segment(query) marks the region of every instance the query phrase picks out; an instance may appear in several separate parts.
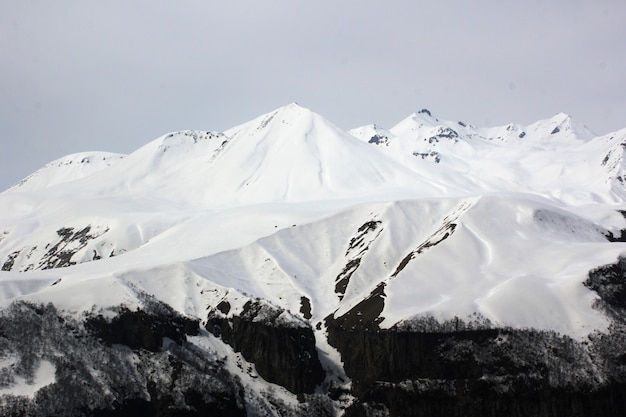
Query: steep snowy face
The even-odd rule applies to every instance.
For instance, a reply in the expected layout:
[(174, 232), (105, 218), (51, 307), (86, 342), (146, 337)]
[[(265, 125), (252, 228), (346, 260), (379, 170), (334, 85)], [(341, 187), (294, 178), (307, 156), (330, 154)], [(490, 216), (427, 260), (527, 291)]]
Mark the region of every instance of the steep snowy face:
[[(183, 131), (163, 136), (128, 155), (118, 163), (107, 166), (91, 175), (75, 175), (73, 183), (50, 192), (72, 198), (79, 195), (83, 198), (124, 197), (134, 200), (158, 200), (165, 204), (188, 205), (198, 208), (212, 208), (272, 202), (295, 202), (360, 198), (367, 200), (376, 197), (431, 196), (441, 194), (442, 190), (418, 177), (402, 166), (333, 125), (322, 117), (294, 103), (222, 133)], [(61, 173), (55, 172), (54, 177), (61, 177)]]
[(600, 187), (609, 187), (616, 201), (624, 201), (626, 198), (626, 163), (625, 159), (626, 143), (626, 129), (621, 130), (601, 137), (594, 138), (586, 147), (589, 148), (590, 156), (593, 155), (592, 163), (601, 165), (605, 174), (596, 178), (596, 184)]
[(274, 201), (291, 201), (332, 200), (365, 197), (369, 195), (387, 195), (395, 190), (408, 195), (417, 193), (424, 196), (431, 196), (441, 192), (437, 188), (414, 176), (406, 169), (335, 126), (319, 115), (295, 104), (291, 104), (238, 127), (229, 130), (224, 133), (232, 138), (232, 145), (216, 163), (216, 169), (228, 182), (216, 184), (219, 188), (217, 194), (223, 196), (230, 195), (231, 199), (240, 203), (248, 203)]
[[(423, 317), (433, 317), (441, 322), (456, 318), (499, 326), (555, 330), (579, 339), (598, 329), (605, 330), (609, 323), (601, 311), (593, 309), (595, 295), (583, 285), (589, 270), (615, 261), (625, 248), (623, 243), (608, 241), (608, 235), (626, 227), (626, 220), (611, 208), (596, 209), (596, 219), (570, 212), (545, 200), (522, 195), (496, 195), (487, 197), (412, 200), (361, 204), (320, 218), (286, 211), (281, 215), (290, 217), (286, 228), (266, 224), (268, 219), (252, 210), (236, 212), (232, 218), (208, 216), (168, 227), (167, 231), (133, 247), (131, 239), (141, 239), (138, 233), (123, 235), (113, 230), (99, 236), (100, 229), (67, 231), (57, 239), (67, 254), (78, 247), (72, 264), (50, 264), (65, 259), (58, 256), (44, 259), (52, 269), (21, 272), (40, 255), (36, 250), (20, 252), (11, 262), (16, 266), (2, 276), (2, 295), (7, 298), (19, 296), (39, 302), (51, 301), (59, 307), (76, 312), (97, 305), (108, 307), (122, 303), (140, 307), (136, 291), (152, 294), (184, 314), (203, 320), (207, 308), (228, 302), (231, 315), (241, 311), (249, 299), (261, 299), (315, 325), (330, 317), (352, 320), (362, 325), (373, 323), (382, 328), (408, 326)], [(129, 251), (83, 263), (83, 257), (103, 247), (98, 242), (113, 242)], [(231, 250), (220, 250), (219, 241), (231, 239)], [(256, 227), (260, 238), (247, 235), (244, 229)]]
[(526, 127), (523, 131), (524, 133), (520, 139), (524, 139), (527, 135), (529, 140), (534, 140), (544, 142), (545, 144), (552, 143), (558, 143), (569, 144), (579, 142), (585, 142), (596, 136), (585, 126), (577, 123), (568, 115), (564, 113), (560, 113), (549, 119), (537, 122)]
[(598, 264), (612, 262), (625, 247), (607, 241), (607, 230), (590, 220), (555, 207), (547, 202), (508, 196), (488, 197), (370, 204), (359, 206), (326, 219), (284, 230), (239, 249), (195, 260), (189, 264), (195, 274), (206, 277), (223, 287), (234, 286), (245, 293), (267, 300), (292, 312), (302, 312), (303, 300), (311, 307), (307, 311), (312, 322), (321, 322), (327, 317), (364, 317), (384, 328), (410, 322), (417, 317), (430, 316), (442, 321), (460, 317), (467, 321), (473, 317), (489, 321), (494, 325), (557, 330), (581, 338), (594, 329), (605, 328), (608, 322), (600, 312), (593, 309), (593, 294), (582, 285), (588, 271)]

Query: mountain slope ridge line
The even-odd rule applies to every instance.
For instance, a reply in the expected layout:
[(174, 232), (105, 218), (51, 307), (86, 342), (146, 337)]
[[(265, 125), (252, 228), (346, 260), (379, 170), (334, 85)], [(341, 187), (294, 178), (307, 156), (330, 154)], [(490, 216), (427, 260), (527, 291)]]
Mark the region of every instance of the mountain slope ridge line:
[[(20, 332), (7, 332), (0, 353), (17, 357), (15, 364), (0, 367), (10, 378), (0, 381), (0, 414), (7, 400), (35, 408), (48, 392), (60, 394), (68, 365), (55, 352), (84, 343), (88, 353), (72, 354), (78, 368), (99, 371), (80, 392), (95, 392), (99, 383), (110, 395), (93, 403), (102, 410), (148, 403), (177, 410), (206, 410), (212, 400), (236, 415), (263, 411), (270, 415), (398, 415), (401, 406), (411, 415), (463, 415), (461, 410), (519, 410), (543, 417), (580, 401), (614, 407), (626, 376), (620, 363), (624, 353), (626, 305), (621, 306), (626, 252), (626, 165), (624, 157), (625, 130), (597, 137), (563, 114), (525, 126), (513, 124), (488, 128), (440, 119), (424, 108), (387, 130), (373, 124), (345, 132), (315, 112), (292, 103), (222, 132), (182, 131), (165, 134), (125, 156), (105, 153), (79, 153), (55, 160), (0, 195), (0, 325), (12, 328), (21, 318), (54, 334), (53, 350), (35, 348), (46, 341), (44, 332), (28, 350)], [(48, 385), (21, 402), (3, 393), (19, 393), (30, 374), (36, 374), (36, 360), (44, 361)], [(115, 358), (125, 389), (116, 391), (97, 358)], [(200, 395), (184, 384), (197, 380), (213, 397)], [(220, 376), (225, 383), (211, 385), (211, 378)]]

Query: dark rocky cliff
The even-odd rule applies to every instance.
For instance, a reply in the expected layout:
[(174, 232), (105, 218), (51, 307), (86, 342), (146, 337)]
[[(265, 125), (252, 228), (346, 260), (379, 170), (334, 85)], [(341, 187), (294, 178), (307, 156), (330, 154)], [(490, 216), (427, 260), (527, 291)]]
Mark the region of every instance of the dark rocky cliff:
[(377, 410), (383, 415), (398, 416), (563, 416), (622, 415), (625, 404), (626, 385), (619, 383), (602, 384), (591, 357), (583, 346), (569, 338), (552, 333), (529, 330), (496, 329), (470, 330), (455, 332), (413, 332), (394, 329), (376, 331), (335, 328), (329, 322), (329, 340), (341, 353), (346, 372), (352, 378), (354, 394), (359, 399), (348, 411), (347, 416), (366, 416)]
[(278, 317), (286, 312), (262, 303), (249, 301), (244, 307), (241, 314), (227, 318), (224, 313), (226, 307), (222, 305), (222, 311), (216, 310), (210, 314), (206, 326), (207, 330), (219, 337), (236, 351), (241, 352), (245, 359), (255, 364), (257, 372), (266, 380), (283, 386), (293, 393), (298, 394), (314, 392), (316, 386), (324, 380), (325, 374), (318, 357), (312, 327), (301, 321), (279, 321)]
[(594, 333), (585, 341), (577, 341), (554, 332), (525, 329), (496, 328), (485, 322), (466, 323), (458, 319), (442, 323), (426, 316), (390, 329), (379, 329), (375, 322), (356, 321), (351, 313), (336, 318), (329, 316), (326, 321), (329, 342), (340, 351), (346, 374), (353, 380), (353, 393), (357, 399), (347, 411), (346, 416), (471, 416), (555, 417), (560, 416), (623, 416), (626, 406), (626, 275), (626, 259), (621, 258), (615, 263), (591, 271), (585, 284), (600, 295), (596, 307), (604, 310), (613, 320), (609, 333)]
[(121, 307), (119, 313), (109, 321), (101, 315), (88, 318), (85, 323), (86, 327), (97, 337), (109, 345), (116, 344), (126, 345), (132, 349), (144, 349), (154, 352), (161, 351), (163, 343), (163, 338), (168, 338), (178, 344), (184, 343), (187, 335), (197, 335), (199, 330), (199, 324), (197, 320), (193, 320), (180, 316), (170, 309), (164, 309), (158, 314), (152, 314), (142, 310), (132, 311)]

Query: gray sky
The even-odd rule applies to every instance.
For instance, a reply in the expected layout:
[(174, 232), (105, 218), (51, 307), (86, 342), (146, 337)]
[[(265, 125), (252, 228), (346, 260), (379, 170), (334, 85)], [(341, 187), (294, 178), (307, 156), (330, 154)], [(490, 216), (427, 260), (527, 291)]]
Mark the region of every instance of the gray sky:
[(626, 127), (626, 2), (622, 0), (432, 1), (330, 0), (167, 1), (161, 0), (53, 1), (0, 1), (0, 191), (47, 163), (68, 153), (93, 150), (127, 153), (169, 131), (191, 129), (220, 131), (294, 101), (321, 114), (345, 130), (372, 122), (388, 128), (415, 111), (425, 107), (441, 118), (466, 121), (481, 126), (534, 122), (564, 111), (600, 135)]

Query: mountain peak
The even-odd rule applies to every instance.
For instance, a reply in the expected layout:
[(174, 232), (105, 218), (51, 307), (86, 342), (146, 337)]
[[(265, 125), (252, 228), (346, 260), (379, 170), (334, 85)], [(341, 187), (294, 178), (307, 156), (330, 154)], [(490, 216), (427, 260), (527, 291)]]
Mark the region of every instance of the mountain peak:
[(292, 102), (280, 108), (286, 108), (295, 110), (298, 109), (302, 109), (309, 110), (300, 105), (296, 102)]
[(281, 124), (284, 127), (291, 126), (295, 124), (310, 124), (314, 118), (323, 118), (309, 109), (301, 106), (297, 102), (292, 102), (255, 118), (254, 119), (224, 131), (225, 135), (231, 137), (237, 136), (244, 132), (248, 132), (248, 136), (260, 131), (267, 131), (274, 126), (280, 128)]
[(555, 137), (552, 135), (565, 134), (577, 140), (587, 141), (598, 136), (584, 125), (575, 122), (571, 115), (561, 112), (560, 112), (548, 119), (539, 121), (531, 125), (543, 131), (548, 134), (547, 137)]
[(434, 123), (439, 123), (439, 121), (433, 114), (430, 110), (426, 108), (422, 108), (422, 109), (414, 113), (409, 117), (415, 120), (417, 120), (424, 121), (431, 124)]
[(297, 102), (293, 102), (277, 109), (272, 113), (282, 116), (283, 119), (300, 118), (310, 118), (314, 115), (321, 117), (311, 110), (305, 107), (301, 106)]
[(301, 114), (312, 113), (311, 110), (300, 105), (296, 102), (292, 102), (290, 103), (279, 107), (274, 110), (265, 114), (271, 114), (278, 113), (287, 115), (292, 114), (296, 115)]
[(395, 136), (430, 141), (430, 143), (437, 140), (436, 137), (444, 137), (453, 139), (457, 143), (459, 136), (456, 130), (462, 129), (466, 129), (468, 125), (462, 122), (453, 122), (436, 118), (430, 110), (425, 108), (413, 113), (388, 130)]
[(559, 112), (551, 118), (549, 119), (551, 120), (558, 121), (562, 122), (571, 121), (572, 119), (571, 115), (567, 114), (563, 112)]

